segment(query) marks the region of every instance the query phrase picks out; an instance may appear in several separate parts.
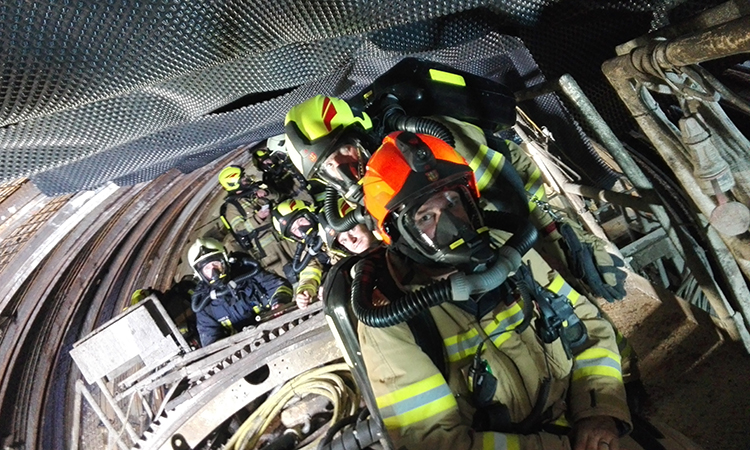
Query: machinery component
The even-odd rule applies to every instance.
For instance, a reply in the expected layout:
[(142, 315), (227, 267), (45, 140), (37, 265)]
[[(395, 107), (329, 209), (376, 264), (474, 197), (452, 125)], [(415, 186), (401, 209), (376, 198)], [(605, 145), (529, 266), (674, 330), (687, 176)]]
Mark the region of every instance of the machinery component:
[[(745, 230), (743, 206), (722, 206), (729, 203), (724, 190), (729, 184), (724, 166), (709, 162), (706, 169), (698, 169), (699, 175), (718, 181), (710, 185), (710, 193), (717, 197), (715, 202), (706, 192), (708, 185), (695, 177), (694, 168), (686, 156), (696, 149), (697, 161), (702, 164), (706, 157), (703, 148), (707, 143), (707, 131), (714, 139), (722, 139), (708, 152), (718, 152), (730, 167), (737, 183), (731, 192), (744, 203), (750, 192), (749, 180), (739, 178), (747, 169), (745, 153), (750, 143), (737, 129), (718, 105), (714, 93), (723, 91), (710, 86), (716, 80), (704, 81), (700, 79), (700, 69), (693, 69), (690, 65), (735, 54), (750, 52), (750, 39), (747, 34), (750, 15), (717, 20), (717, 16), (712, 16), (707, 29), (687, 35), (649, 41), (640, 41), (619, 48), (620, 56), (603, 64), (604, 73), (659, 154), (671, 168), (685, 190), (704, 217), (712, 217), (725, 233), (718, 234), (713, 227), (706, 230), (709, 254), (715, 256), (711, 266), (695, 252), (704, 251), (682, 246), (677, 236), (669, 235), (676, 247), (693, 254), (686, 253), (684, 258), (720, 319), (718, 324), (750, 351), (750, 334), (747, 330), (750, 319), (750, 291), (744, 280), (750, 273), (750, 242), (743, 236), (732, 236), (734, 232)], [(651, 88), (663, 93), (662, 87), (680, 100), (685, 114), (700, 112), (703, 124), (685, 120), (682, 127), (684, 135), (667, 119), (659, 104), (646, 89)], [(670, 220), (656, 208), (657, 216), (663, 227)], [(737, 213), (738, 223), (727, 225)], [(743, 314), (735, 314), (734, 307), (739, 308)]]

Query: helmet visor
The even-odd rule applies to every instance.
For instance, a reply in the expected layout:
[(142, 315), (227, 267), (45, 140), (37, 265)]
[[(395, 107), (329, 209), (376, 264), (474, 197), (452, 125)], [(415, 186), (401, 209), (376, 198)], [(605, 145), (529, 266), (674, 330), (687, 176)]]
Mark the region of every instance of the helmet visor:
[(341, 140), (336, 144), (336, 148), (319, 164), (315, 175), (327, 183), (333, 186), (346, 198), (357, 202), (361, 196), (361, 188), (358, 183), (364, 174), (365, 167), (368, 157), (367, 153), (359, 140), (353, 137), (349, 137)]
[(214, 253), (216, 254), (207, 255), (195, 262), (195, 269), (206, 282), (212, 284), (218, 281), (226, 275), (226, 262), (222, 253)]

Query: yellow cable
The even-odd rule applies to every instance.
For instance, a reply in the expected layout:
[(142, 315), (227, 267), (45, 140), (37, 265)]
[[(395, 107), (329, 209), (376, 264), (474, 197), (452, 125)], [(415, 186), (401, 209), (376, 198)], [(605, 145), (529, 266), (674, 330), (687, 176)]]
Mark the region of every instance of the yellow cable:
[[(249, 450), (256, 446), (260, 437), (274, 420), (281, 412), (288, 402), (295, 398), (300, 398), (311, 394), (323, 396), (329, 399), (333, 405), (333, 415), (330, 422), (332, 424), (355, 413), (360, 403), (360, 393), (351, 389), (341, 376), (334, 372), (346, 372), (351, 381), (351, 376), (349, 368), (345, 363), (339, 363), (310, 370), (289, 381), (254, 411), (224, 446), (224, 450)], [(309, 449), (316, 447), (322, 436), (304, 448)], [(357, 386), (352, 380), (350, 385)]]

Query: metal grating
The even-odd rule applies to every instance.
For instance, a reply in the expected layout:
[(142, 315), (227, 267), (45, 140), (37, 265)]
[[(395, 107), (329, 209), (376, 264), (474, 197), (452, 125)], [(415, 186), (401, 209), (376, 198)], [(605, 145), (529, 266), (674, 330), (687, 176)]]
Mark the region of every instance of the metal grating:
[[(569, 57), (571, 65), (599, 66), (594, 56), (611, 49), (610, 42), (622, 42), (623, 29), (633, 32), (659, 24), (674, 5), (684, 3), (707, 5), (711, 0), (583, 0), (571, 3), (554, 0), (430, 0), (318, 1), (301, 0), (244, 2), (240, 1), (157, 0), (150, 2), (130, 2), (125, 0), (29, 2), (14, 0), (0, 4), (0, 46), (4, 49), (0, 93), (0, 181), (27, 175), (47, 196), (92, 188), (111, 180), (126, 184), (149, 180), (173, 167), (195, 167), (186, 161), (219, 156), (244, 143), (255, 142), (279, 132), (284, 112), (292, 105), (320, 92), (339, 96), (355, 91), (404, 56), (422, 56), (492, 78), (507, 60), (502, 58), (508, 47), (498, 44), (519, 29), (530, 39), (538, 34), (543, 49), (531, 48), (543, 71), (556, 66), (544, 61), (557, 55)], [(218, 114), (210, 113), (250, 94), (294, 90), (271, 100)], [(598, 33), (583, 46), (566, 44), (586, 28), (568, 29), (577, 23), (595, 27)]]
[(29, 221), (14, 229), (7, 239), (0, 242), (0, 271), (4, 270), (8, 263), (19, 250), (29, 239), (33, 237), (38, 229), (45, 224), (50, 217), (66, 204), (73, 195), (64, 195), (53, 199)]

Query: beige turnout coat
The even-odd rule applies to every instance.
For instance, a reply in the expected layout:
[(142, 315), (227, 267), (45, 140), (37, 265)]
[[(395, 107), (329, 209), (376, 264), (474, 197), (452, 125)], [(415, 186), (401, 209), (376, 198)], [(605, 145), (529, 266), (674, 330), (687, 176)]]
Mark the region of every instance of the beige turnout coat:
[[(480, 343), (484, 341), (482, 356), (498, 381), (494, 399), (507, 406), (513, 423), (519, 423), (531, 413), (544, 378), (552, 378), (551, 388), (544, 410), (551, 414), (548, 422), (571, 424), (583, 418), (602, 415), (615, 417), (626, 429), (630, 429), (630, 416), (626, 403), (617, 344), (612, 326), (586, 298), (575, 291), (532, 250), (523, 259), (530, 260), (537, 282), (555, 292), (567, 297), (587, 329), (589, 340), (585, 350), (568, 359), (559, 339), (551, 344), (544, 344), (535, 331), (535, 321), (520, 334), (514, 330), (523, 320), (522, 299), (509, 304), (501, 302), (478, 322), (473, 315), (448, 302), (430, 309), (442, 339), (448, 364), (449, 382), (416, 343), (407, 323), (385, 328), (373, 328), (360, 324), (358, 333), (364, 359), (382, 418), (397, 448), (419, 449), (570, 449), (568, 437), (545, 432), (528, 435), (493, 432), (475, 432), (471, 427), (474, 412), (466, 374)], [(389, 254), (390, 270), (397, 282), (410, 272), (409, 266)], [(414, 284), (401, 287), (410, 290), (431, 280), (414, 278)]]

